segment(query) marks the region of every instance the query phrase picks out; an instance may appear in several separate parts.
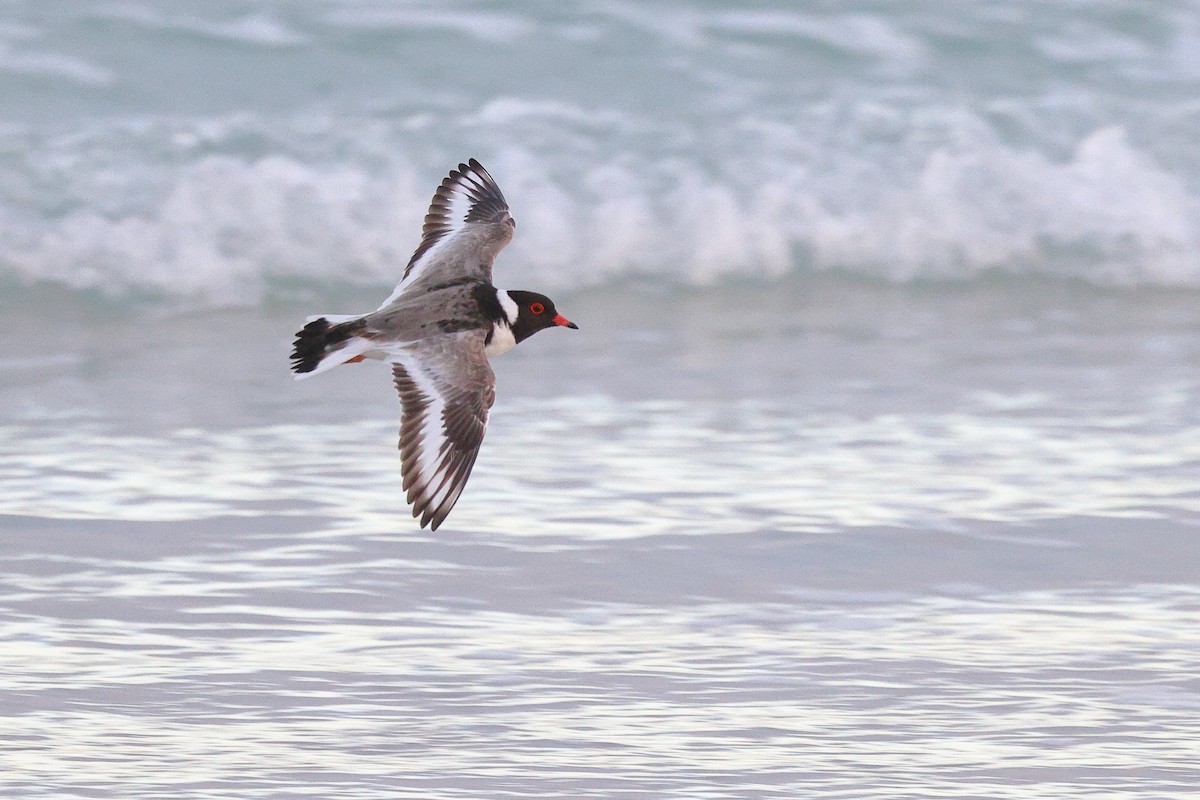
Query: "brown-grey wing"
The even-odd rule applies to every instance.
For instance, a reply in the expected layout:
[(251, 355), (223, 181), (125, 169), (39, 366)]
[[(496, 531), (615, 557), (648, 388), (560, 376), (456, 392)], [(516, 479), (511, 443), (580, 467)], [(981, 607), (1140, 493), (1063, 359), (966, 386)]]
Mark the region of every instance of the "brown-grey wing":
[(495, 181), (478, 161), (471, 159), (448, 174), (435, 192), (424, 221), (422, 241), (407, 264), (402, 278), (381, 308), (387, 307), (402, 294), (421, 286), (434, 286), (459, 281), (476, 281), (491, 283), (493, 262), (496, 256), (512, 238), (515, 226), (506, 201)]
[(445, 519), (461, 494), (478, 455), (495, 395), (495, 378), (484, 353), (485, 332), (470, 331), (437, 338), (420, 344), (389, 352), (395, 384), (403, 406), (399, 445), (402, 461), (403, 486), (415, 517), (420, 517), (421, 528), (430, 524), (435, 531)]

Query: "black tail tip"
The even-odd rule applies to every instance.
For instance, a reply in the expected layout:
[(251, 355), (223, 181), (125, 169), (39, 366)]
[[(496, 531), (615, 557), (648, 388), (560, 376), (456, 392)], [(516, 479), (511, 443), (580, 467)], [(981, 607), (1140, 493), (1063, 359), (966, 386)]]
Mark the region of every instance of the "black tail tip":
[(290, 357), (292, 362), (291, 369), (297, 373), (307, 373), (316, 369), (326, 352), (326, 341), (330, 326), (328, 320), (320, 318), (307, 323), (301, 330), (297, 332), (293, 350)]

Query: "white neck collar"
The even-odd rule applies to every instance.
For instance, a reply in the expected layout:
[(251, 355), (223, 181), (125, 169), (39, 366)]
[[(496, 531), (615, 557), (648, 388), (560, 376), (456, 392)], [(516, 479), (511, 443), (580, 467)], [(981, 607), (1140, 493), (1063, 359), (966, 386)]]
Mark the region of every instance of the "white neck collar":
[(516, 321), (519, 315), (519, 306), (511, 297), (507, 291), (496, 289), (497, 299), (501, 306), (506, 316), (508, 325), (511, 327)]

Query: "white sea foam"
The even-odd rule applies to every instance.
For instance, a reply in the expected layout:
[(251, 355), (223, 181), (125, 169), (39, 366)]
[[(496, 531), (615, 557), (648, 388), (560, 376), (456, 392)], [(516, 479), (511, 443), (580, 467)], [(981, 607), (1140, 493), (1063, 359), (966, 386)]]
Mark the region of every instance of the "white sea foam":
[(59, 52), (48, 52), (32, 50), (14, 49), (0, 41), (0, 73), (9, 73), (15, 75), (66, 80), (86, 87), (102, 87), (110, 85), (114, 79), (112, 71), (102, 65), (70, 55)]
[(1147, 11), (1161, 37), (1127, 25), (1107, 10), (1076, 14), (1033, 2), (973, 11), (851, 3), (809, 12), (784, 3), (658, 8), (616, 0), (595, 0), (575, 8), (498, 4), (486, 12), (452, 1), (433, 14), (409, 4), (299, 2), (267, 11), (248, 3), (213, 8), (173, 3), (56, 7), (42, 16), (18, 7), (0, 29), (0, 91), (13, 98), (0, 139), (0, 276), (12, 284), (52, 284), (115, 295), (163, 295), (197, 305), (255, 304), (289, 285), (389, 287), (412, 251), (432, 188), (458, 161), (478, 156), (501, 182), (520, 228), (500, 268), (546, 290), (610, 283), (632, 275), (683, 285), (777, 278), (798, 271), (836, 271), (888, 281), (968, 281), (989, 273), (1081, 280), (1098, 286), (1200, 286), (1200, 160), (1194, 146), (1197, 108), (1180, 77), (1195, 74), (1200, 13), (1177, 9)]
[(492, 42), (509, 42), (532, 31), (535, 26), (518, 15), (476, 9), (457, 11), (445, 9), (434, 10), (425, 6), (390, 3), (354, 4), (325, 14), (323, 20), (335, 26), (372, 32), (398, 31), (413, 34), (433, 32), (448, 32), (462, 34), (481, 41)]
[(145, 30), (188, 34), (269, 47), (302, 45), (308, 41), (307, 37), (270, 15), (260, 12), (214, 21), (184, 14), (161, 12), (145, 6), (134, 4), (115, 4), (88, 11), (100, 20), (125, 22)]
[[(1136, 147), (1120, 127), (1089, 133), (1067, 157), (1058, 160), (988, 139), (935, 146), (910, 172), (886, 178), (887, 168), (850, 148), (827, 170), (781, 151), (803, 147), (798, 141), (741, 162), (739, 172), (682, 158), (655, 162), (623, 155), (586, 162), (561, 154), (538, 154), (513, 143), (487, 162), (512, 204), (520, 229), (501, 266), (549, 288), (598, 284), (636, 273), (693, 286), (742, 277), (775, 278), (796, 270), (839, 270), (891, 281), (967, 280), (988, 271), (1088, 281), (1100, 285), (1200, 286), (1200, 265), (1194, 257), (1200, 237), (1198, 203), (1183, 181)], [(222, 305), (259, 302), (280, 280), (387, 286), (414, 248), (429, 195), (445, 170), (472, 153), (421, 166), (384, 154), (393, 148), (385, 141), (340, 141), (349, 155), (311, 157), (299, 152), (242, 156), (212, 152), (213, 145), (258, 134), (232, 125), (134, 136), (128, 165), (101, 162), (63, 175), (61, 158), (84, 164), (99, 159), (98, 144), (56, 144), (42, 162), (26, 163), (23, 185), (60, 179), (42, 202), (67, 207), (63, 214), (30, 215), (14, 182), (7, 183), (0, 215), (5, 271), (21, 283), (47, 282), (113, 294), (162, 294)], [(573, 127), (584, 112), (500, 104), (477, 123), (558, 119), (564, 142), (577, 141)], [(169, 145), (177, 151), (148, 170), (136, 159)]]

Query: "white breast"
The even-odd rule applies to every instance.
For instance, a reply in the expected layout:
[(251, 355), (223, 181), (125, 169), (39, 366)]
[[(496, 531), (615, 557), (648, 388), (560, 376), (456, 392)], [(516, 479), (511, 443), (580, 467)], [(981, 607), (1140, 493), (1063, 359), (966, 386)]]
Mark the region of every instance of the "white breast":
[(516, 341), (509, 325), (502, 322), (495, 322), (493, 325), (492, 335), (490, 341), (485, 347), (485, 354), (490, 358), (507, 352), (516, 346)]

